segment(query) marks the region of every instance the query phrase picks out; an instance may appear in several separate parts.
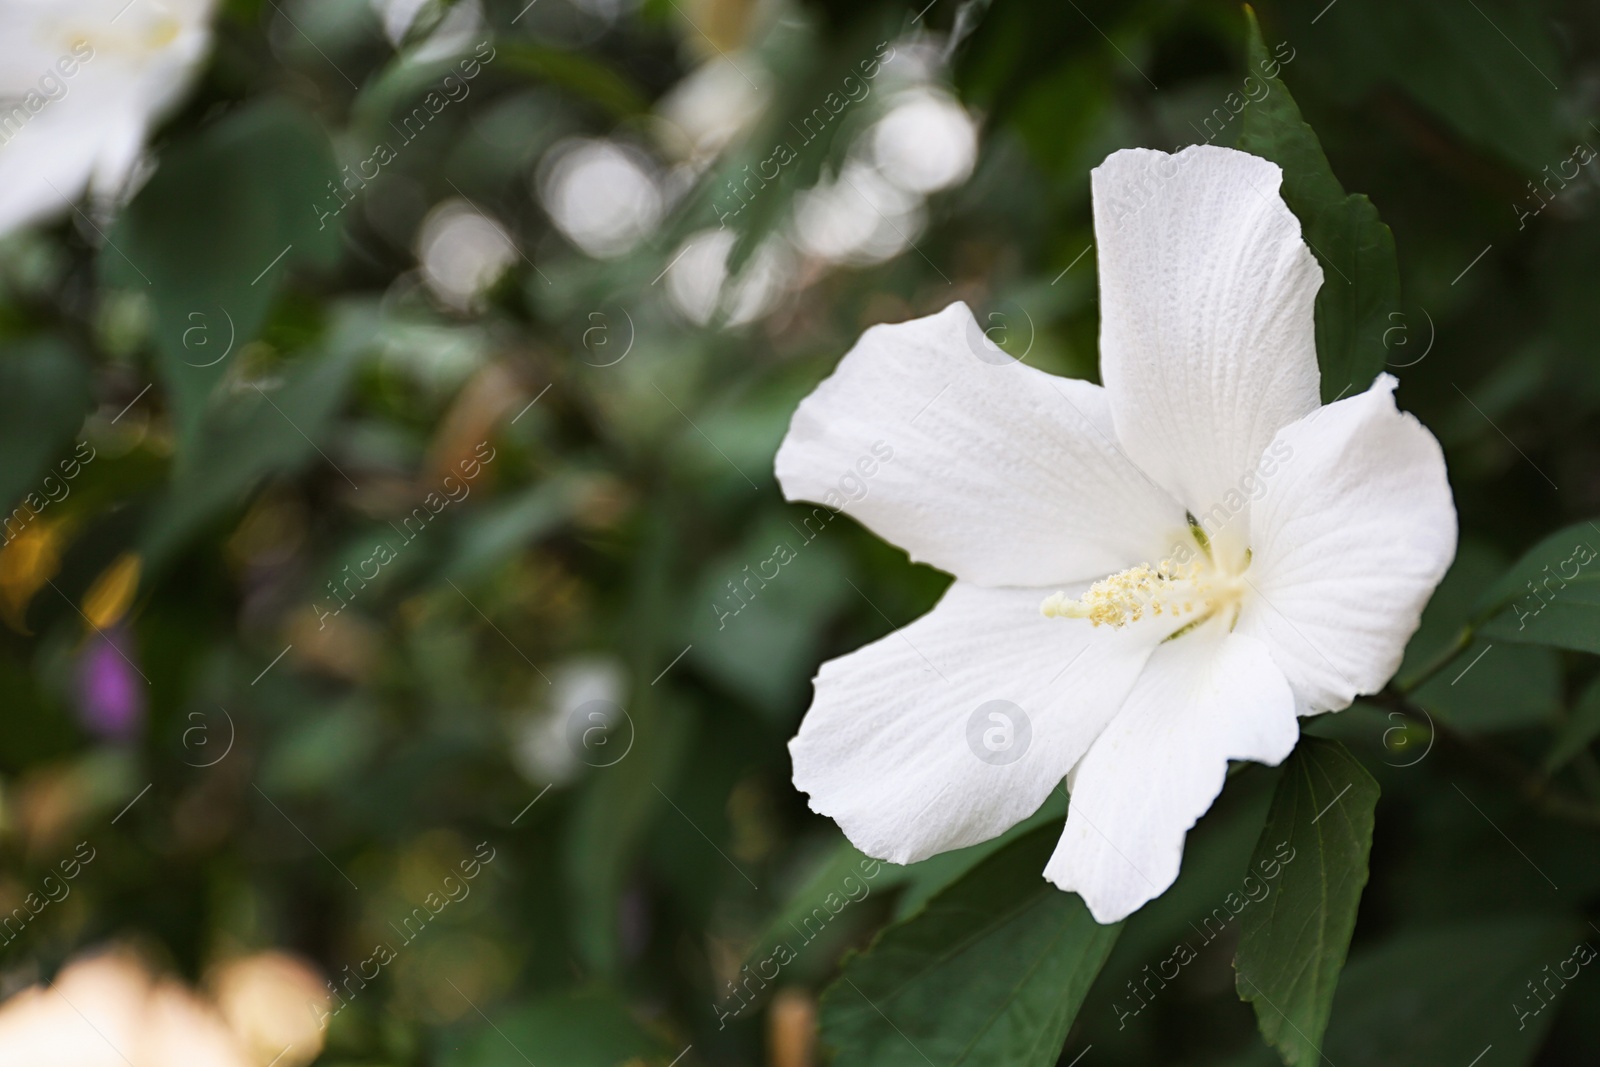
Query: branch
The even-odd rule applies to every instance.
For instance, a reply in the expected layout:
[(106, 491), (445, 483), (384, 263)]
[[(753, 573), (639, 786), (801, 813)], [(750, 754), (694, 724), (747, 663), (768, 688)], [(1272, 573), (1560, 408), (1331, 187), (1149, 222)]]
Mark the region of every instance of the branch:
[[(1450, 728), (1412, 702), (1406, 694), (1420, 683), (1420, 679), (1407, 686), (1405, 693), (1393, 686), (1365, 699), (1387, 709), (1430, 724), (1440, 739), (1475, 763), (1511, 783), (1522, 800), (1544, 815), (1593, 829), (1600, 829), (1600, 807), (1557, 789), (1549, 778), (1524, 766), (1521, 762), (1496, 748)], [(1429, 675), (1444, 665), (1445, 660), (1437, 665), (1430, 664)]]

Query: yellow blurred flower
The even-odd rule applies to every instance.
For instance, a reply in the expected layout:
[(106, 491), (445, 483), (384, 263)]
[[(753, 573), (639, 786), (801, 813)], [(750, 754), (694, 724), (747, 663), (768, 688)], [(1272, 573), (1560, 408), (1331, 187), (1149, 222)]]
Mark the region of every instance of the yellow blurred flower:
[(135, 552), (124, 552), (97, 578), (84, 597), (82, 610), (90, 625), (97, 630), (102, 630), (118, 622), (126, 612), (136, 594), (142, 569), (141, 560)]
[(58, 572), (67, 522), (39, 519), (23, 527), (0, 551), (0, 611), (9, 627), (20, 633), (29, 634), (25, 619), (27, 607), (34, 595)]

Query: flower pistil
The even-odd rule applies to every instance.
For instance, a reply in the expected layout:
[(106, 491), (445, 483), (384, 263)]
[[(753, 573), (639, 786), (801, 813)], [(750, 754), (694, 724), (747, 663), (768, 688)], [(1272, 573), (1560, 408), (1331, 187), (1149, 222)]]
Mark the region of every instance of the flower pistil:
[(1245, 583), (1243, 575), (1226, 574), (1204, 557), (1181, 563), (1166, 558), (1153, 567), (1146, 562), (1111, 575), (1093, 584), (1079, 599), (1070, 599), (1061, 591), (1048, 596), (1041, 605), (1041, 614), (1048, 618), (1088, 619), (1093, 626), (1125, 627), (1149, 615), (1164, 616), (1184, 624), (1170, 636), (1177, 636), (1231, 608), (1235, 619)]

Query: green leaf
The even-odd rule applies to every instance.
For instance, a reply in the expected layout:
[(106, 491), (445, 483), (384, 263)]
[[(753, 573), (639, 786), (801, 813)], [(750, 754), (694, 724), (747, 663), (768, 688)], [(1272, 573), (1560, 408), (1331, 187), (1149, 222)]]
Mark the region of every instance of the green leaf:
[[(567, 839), (563, 867), (571, 915), (571, 935), (582, 960), (591, 971), (610, 975), (621, 968), (621, 933), (617, 919), (643, 841), (654, 820), (688, 820), (672, 798), (676, 776), (688, 750), (693, 724), (692, 710), (645, 693), (627, 709), (634, 736), (618, 735), (621, 743), (633, 742), (626, 758), (594, 770), (578, 796)], [(720, 864), (714, 844), (706, 844), (706, 862)]]
[(1485, 638), (1600, 653), (1600, 553), (1600, 531), (1592, 521), (1585, 520), (1553, 533), (1534, 546), (1485, 594), (1479, 606), (1487, 613), (1499, 609), (1479, 631)]
[(1473, 621), (1484, 590), (1506, 571), (1506, 557), (1496, 549), (1465, 535), (1458, 545), (1456, 556), (1423, 611), (1419, 627), (1408, 641), (1403, 661), (1395, 676), (1396, 683), (1406, 690), (1449, 649), (1460, 644), (1462, 631)]
[(1481, 632), (1485, 638), (1570, 649), (1576, 651), (1600, 654), (1600, 578), (1586, 577), (1560, 586), (1549, 600), (1530, 594), (1526, 602), (1516, 602), (1484, 626)]
[(1578, 564), (1578, 576), (1600, 571), (1600, 567), (1593, 566), (1594, 559), (1600, 556), (1600, 524), (1595, 520), (1585, 519), (1558, 530), (1542, 539), (1520, 557), (1479, 599), (1476, 610), (1479, 617), (1491, 614), (1519, 599), (1525, 600), (1525, 610), (1538, 607), (1532, 585), (1547, 581), (1554, 585), (1573, 576), (1570, 566), (1562, 568), (1569, 559)]
[[(1547, 722), (1562, 704), (1559, 656), (1552, 649), (1478, 639), (1456, 653), (1449, 667), (1435, 674), (1411, 694), (1411, 699), (1456, 729), (1475, 732), (1516, 728)], [(1472, 621), (1474, 607), (1483, 591), (1507, 570), (1504, 555), (1471, 539), (1464, 539), (1446, 576), (1424, 611), (1421, 626), (1407, 647), (1405, 661), (1397, 676), (1402, 685), (1417, 677), (1442, 654), (1458, 643), (1462, 629)]]
[(1061, 833), (1054, 825), (1043, 827), (992, 856), (910, 918), (885, 930), (864, 953), (851, 959), (821, 1000), (822, 1041), (836, 1050), (834, 1067), (942, 1067), (959, 1063), (979, 1067), (1022, 1067), (1055, 1063), (1072, 1022), (1122, 927), (1097, 925), (1078, 896), (1062, 892), (1044, 880), (1041, 873)]
[(1471, 4), (1451, 5), (1429, 0), (1340, 0), (1338, 7), (1328, 11), (1320, 4), (1280, 6), (1291, 40), (1317, 43), (1304, 50), (1306, 65), (1318, 67), (1319, 79), (1330, 82), (1329, 91), (1343, 97), (1367, 95), (1395, 84), (1456, 129), (1464, 139), (1491, 150), (1531, 176), (1566, 156), (1572, 146), (1562, 146), (1562, 107), (1556, 83), (1566, 77), (1552, 32), (1555, 25), (1543, 4), (1500, 0), (1472, 0)]
[(1001, 835), (988, 841), (938, 854), (905, 867), (893, 868), (903, 873), (904, 887), (896, 902), (894, 916), (896, 920), (908, 917), (941, 891), (958, 880), (989, 856), (1041, 826), (1053, 826), (1060, 832), (1068, 809), (1067, 797), (1063, 789), (1056, 789), (1032, 815)]
[(339, 225), (324, 217), (344, 206), (331, 191), (337, 173), (328, 139), (316, 121), (293, 104), (271, 99), (248, 105), (162, 155), (162, 166), (119, 218), (99, 266), (106, 283), (149, 294), (153, 311), (157, 364), (175, 414), (181, 464), (197, 458), (201, 423), (214, 389), (237, 360), (239, 350), (259, 336), (273, 298), (290, 267), (300, 262), (330, 266), (339, 251)]
[[(1478, 0), (1475, 11), (1453, 10), (1432, 0), (1381, 0), (1370, 8), (1387, 16), (1376, 30), (1385, 36), (1384, 54), (1389, 72), (1412, 95), (1447, 119), (1466, 137), (1499, 152), (1507, 160), (1532, 172), (1561, 159), (1570, 148), (1560, 141), (1560, 97), (1550, 77), (1562, 77), (1560, 57), (1551, 36), (1552, 21), (1537, 3)], [(1429, 40), (1429, 48), (1408, 47), (1403, 41)]]
[(1238, 944), (1240, 915), (1267, 899), (1251, 889), (1264, 880), (1274, 890), (1283, 865), (1248, 868), (1281, 769), (1234, 775), (1215, 804), (1186, 835), (1179, 875), (1172, 887), (1129, 917), (1074, 1026), (1070, 1055), (1076, 1054), (1078, 1041), (1096, 1046), (1090, 1058), (1121, 1064), (1166, 1062), (1161, 1052), (1170, 1012), (1190, 1012), (1189, 999), (1202, 991), (1209, 1002), (1204, 1011), (1233, 1016), (1233, 1030), (1276, 1065), (1278, 1056), (1254, 1036), (1253, 1014), (1233, 995), (1231, 957)]
[(813, 868), (814, 873), (786, 898), (785, 903), (754, 944), (747, 958), (752, 960), (770, 956), (773, 949), (792, 936), (793, 931), (822, 904), (829, 893), (847, 892), (866, 884), (867, 892), (899, 889), (893, 915), (896, 920), (910, 916), (939, 893), (995, 853), (1043, 825), (1061, 828), (1067, 809), (1066, 796), (1056, 789), (1034, 814), (994, 839), (967, 847), (944, 852), (909, 865), (898, 865), (869, 858), (841, 836), (828, 855)]
[[(1340, 742), (1303, 736), (1283, 771), (1250, 867), (1283, 861), (1281, 882), (1261, 906), (1245, 910), (1235, 965), (1239, 995), (1253, 1004), (1262, 1033), (1290, 1065), (1317, 1063), (1367, 875), (1378, 784)], [(1281, 848), (1291, 848), (1287, 862)]]
[(585, 485), (581, 476), (561, 474), (504, 499), (494, 501), (462, 523), (462, 529), (449, 550), (449, 558), (440, 571), (447, 579), (460, 582), (477, 579), (529, 545), (537, 542), (571, 517), (581, 501)]
[(1560, 660), (1554, 650), (1527, 644), (1507, 644), (1481, 638), (1470, 643), (1453, 661), (1450, 667), (1430, 679), (1410, 695), (1411, 699), (1459, 731), (1482, 732), (1520, 728), (1549, 721), (1562, 704)]
[(624, 1064), (665, 1065), (673, 1054), (663, 1042), (635, 1019), (618, 995), (602, 988), (583, 991), (567, 991), (544, 997), (524, 1009), (506, 1014), (496, 1013), (493, 1023), (481, 1023), (466, 1041), (443, 1052), (442, 1061), (445, 1067), (523, 1067), (527, 1064), (558, 1064), (562, 1067), (619, 1067)]
[[(1329, 1061), (1341, 1067), (1466, 1067), (1482, 1056), (1479, 1066), (1513, 1067), (1530, 1062), (1556, 1012), (1555, 1004), (1538, 1011), (1540, 1003), (1529, 990), (1568, 959), (1584, 931), (1578, 923), (1562, 917), (1514, 917), (1408, 932), (1352, 958), (1339, 992), (1325, 1050)], [(1562, 991), (1551, 986), (1558, 1001)]]
[(690, 618), (691, 661), (735, 692), (747, 697), (774, 716), (792, 713), (793, 696), (815, 670), (825, 624), (854, 593), (848, 579), (849, 559), (832, 536), (824, 536), (835, 517), (825, 509), (813, 509), (821, 519), (806, 514), (791, 522), (775, 516), (761, 523), (734, 551), (712, 560), (698, 584)]
[(746, 958), (752, 962), (769, 956), (776, 947), (791, 938), (801, 923), (823, 904), (830, 893), (845, 895), (858, 886), (866, 886), (865, 895), (902, 885), (912, 867), (896, 865), (876, 860), (859, 851), (841, 834), (839, 839), (820, 861), (810, 868), (811, 872), (786, 898), (784, 903), (753, 944)]
[(1301, 223), (1305, 238), (1323, 268), (1324, 280), (1315, 303), (1316, 342), (1324, 403), (1365, 390), (1385, 365), (1384, 331), (1392, 324), (1388, 316), (1400, 308), (1400, 283), (1393, 236), (1365, 195), (1347, 195), (1334, 175), (1319, 141), (1281, 80), (1265, 75), (1281, 65), (1267, 49), (1253, 11), (1247, 6), (1248, 31), (1247, 56), (1251, 76), (1260, 75), (1269, 92), (1243, 111), (1238, 148), (1280, 164), (1284, 172), (1282, 196)]
[(649, 104), (643, 93), (626, 74), (596, 57), (567, 49), (544, 47), (519, 41), (504, 40), (495, 42), (506, 69), (559, 86), (593, 102), (617, 118), (628, 118), (647, 112)]
[[(50, 496), (41, 480), (53, 472), (46, 466), (61, 453), (79, 430), (91, 404), (89, 372), (82, 359), (58, 339), (42, 337), (8, 344), (4, 357), (0, 359), (0, 503), (8, 512), (31, 493), (41, 504)], [(21, 527), (14, 526), (0, 534), (0, 542), (17, 532)]]
[(342, 779), (347, 781), (362, 771), (376, 747), (379, 734), (378, 718), (373, 708), (363, 700), (355, 699), (317, 708), (317, 714), (282, 728), (275, 742), (261, 760), (259, 775), (265, 790), (275, 797), (300, 797), (312, 802)]
[(1600, 734), (1600, 678), (1585, 690), (1571, 715), (1563, 725), (1543, 764), (1544, 773), (1549, 774), (1557, 772), (1591, 744)]
[(158, 569), (198, 528), (236, 504), (267, 474), (287, 472), (316, 456), (326, 456), (314, 442), (325, 433), (342, 404), (359, 356), (373, 333), (370, 318), (357, 312), (336, 330), (322, 354), (307, 358), (286, 374), (281, 388), (254, 388), (207, 419), (199, 435), (196, 461), (174, 479), (143, 535), (142, 551), (152, 569)]

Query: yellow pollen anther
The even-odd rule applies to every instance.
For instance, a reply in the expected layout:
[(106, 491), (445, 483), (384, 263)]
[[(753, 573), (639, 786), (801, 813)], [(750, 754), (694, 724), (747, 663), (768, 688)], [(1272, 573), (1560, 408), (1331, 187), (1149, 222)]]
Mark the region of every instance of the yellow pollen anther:
[(1198, 559), (1184, 565), (1164, 560), (1154, 567), (1143, 564), (1112, 575), (1094, 584), (1077, 600), (1067, 599), (1063, 593), (1051, 594), (1041, 605), (1041, 614), (1054, 618), (1087, 618), (1094, 626), (1107, 625), (1118, 628), (1141, 620), (1147, 610), (1154, 615), (1180, 616), (1194, 611), (1196, 593), (1200, 594), (1202, 607), (1213, 611), (1215, 604), (1203, 580), (1203, 567)]

